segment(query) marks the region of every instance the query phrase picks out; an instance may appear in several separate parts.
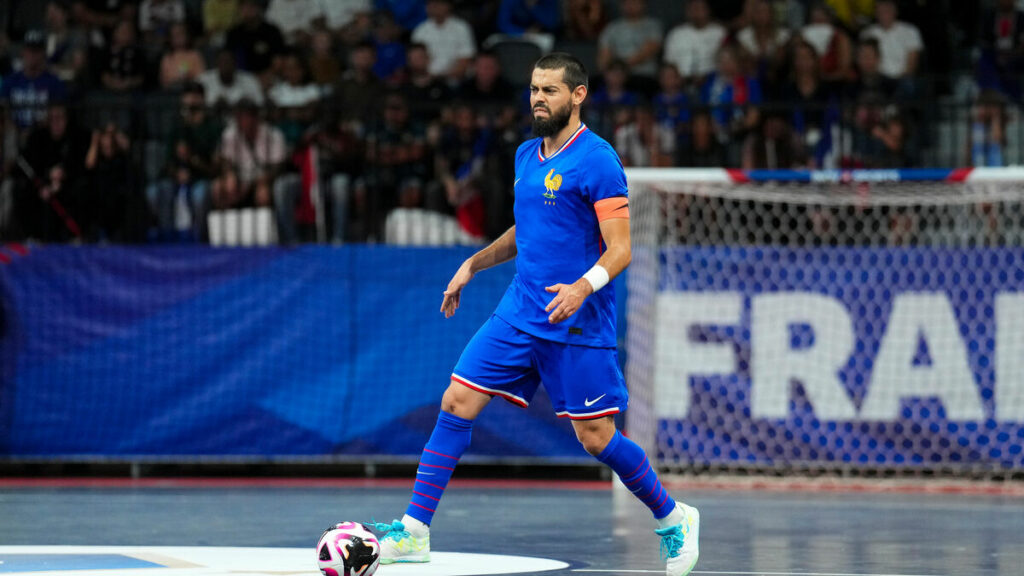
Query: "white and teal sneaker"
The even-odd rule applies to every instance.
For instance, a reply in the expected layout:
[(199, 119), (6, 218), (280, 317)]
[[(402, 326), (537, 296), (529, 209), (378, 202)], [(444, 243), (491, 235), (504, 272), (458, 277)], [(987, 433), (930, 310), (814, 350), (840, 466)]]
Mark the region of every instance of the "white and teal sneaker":
[(699, 537), (700, 515), (696, 508), (677, 502), (677, 508), (683, 513), (685, 518), (683, 522), (663, 529), (654, 530), (662, 538), (660, 547), (662, 559), (666, 562), (666, 576), (686, 576), (692, 571), (697, 562), (699, 554)]
[(381, 547), (380, 564), (405, 563), (422, 563), (430, 561), (429, 528), (420, 536), (414, 536), (401, 521), (395, 520), (391, 524), (377, 523), (371, 524), (375, 529), (384, 533), (378, 540)]

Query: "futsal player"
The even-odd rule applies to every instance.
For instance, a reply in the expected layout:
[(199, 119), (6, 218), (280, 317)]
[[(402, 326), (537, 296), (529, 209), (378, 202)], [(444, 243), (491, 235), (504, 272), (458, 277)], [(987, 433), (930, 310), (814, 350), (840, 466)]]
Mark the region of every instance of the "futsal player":
[(494, 396), (526, 408), (540, 383), (544, 384), (558, 416), (570, 418), (577, 437), (587, 451), (616, 472), (627, 488), (649, 508), (657, 521), (667, 576), (681, 576), (690, 573), (698, 558), (699, 513), (697, 509), (673, 500), (660, 482), (643, 449), (616, 430), (613, 416), (627, 408), (627, 390), (617, 360), (615, 298), (609, 281), (625, 269), (631, 258), (627, 185), (623, 167), (614, 149), (580, 122), (580, 107), (588, 94), (588, 75), (580, 61), (566, 53), (551, 53), (535, 63), (530, 86), (535, 138), (522, 143), (515, 154), (515, 226), (462, 264), (444, 291), (441, 312), (450, 318), (459, 307), (461, 291), (476, 273), (515, 258), (517, 273), (496, 310), (467, 345), (452, 374), (434, 430), (421, 455), (411, 501), (402, 520), (380, 525), (383, 563), (429, 561), (429, 525), (458, 460), (470, 443), (473, 421)]

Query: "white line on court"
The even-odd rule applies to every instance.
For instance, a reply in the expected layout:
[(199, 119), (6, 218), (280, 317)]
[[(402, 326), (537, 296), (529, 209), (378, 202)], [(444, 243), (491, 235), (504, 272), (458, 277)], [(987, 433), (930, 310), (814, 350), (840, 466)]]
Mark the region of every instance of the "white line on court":
[[(704, 574), (722, 576), (942, 576), (940, 575), (891, 574), (887, 573), (861, 573), (857, 574), (849, 573), (824, 573), (802, 572), (770, 572), (756, 571), (752, 572), (744, 571), (695, 571), (690, 574)], [(643, 573), (662, 574), (665, 570), (622, 570), (600, 569), (573, 569), (572, 572), (606, 573)]]

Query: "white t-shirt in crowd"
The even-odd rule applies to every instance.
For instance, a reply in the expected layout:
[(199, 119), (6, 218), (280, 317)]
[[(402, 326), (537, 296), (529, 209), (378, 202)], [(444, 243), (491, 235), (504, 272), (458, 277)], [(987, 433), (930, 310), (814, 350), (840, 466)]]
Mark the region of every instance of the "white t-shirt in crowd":
[[(753, 28), (748, 26), (739, 31), (737, 35), (737, 39), (739, 43), (746, 51), (752, 55), (758, 56), (762, 53), (762, 49), (757, 40)], [(777, 52), (789, 41), (790, 35), (788, 31), (780, 28), (776, 30), (775, 36), (768, 44), (765, 51), (769, 54)]]
[(208, 106), (213, 106), (222, 100), (229, 105), (233, 105), (244, 98), (248, 98), (259, 106), (264, 103), (262, 88), (258, 80), (252, 74), (237, 69), (232, 85), (226, 85), (222, 82), (217, 69), (212, 69), (201, 74), (198, 79), (199, 83), (203, 85), (205, 92), (205, 98)]
[(683, 77), (704, 76), (714, 71), (716, 67), (715, 57), (718, 50), (726, 38), (727, 33), (724, 27), (716, 23), (711, 23), (699, 29), (689, 24), (683, 24), (672, 29), (666, 39), (664, 49), (664, 60), (675, 65)]
[(443, 23), (439, 23), (432, 19), (428, 19), (417, 26), (414, 30), (411, 37), (413, 42), (421, 43), (426, 46), (430, 61), (428, 69), (429, 73), (436, 76), (446, 75), (459, 59), (472, 58), (476, 53), (476, 45), (472, 30), (468, 24), (460, 18), (450, 15)]
[(876, 38), (879, 44), (881, 60), (880, 65), (880, 71), (883, 75), (893, 78), (902, 77), (905, 73), (909, 54), (922, 50), (924, 46), (919, 30), (913, 24), (897, 21), (887, 30), (877, 24), (871, 25), (862, 32), (861, 38)]
[(285, 160), (287, 151), (282, 131), (261, 121), (254, 141), (250, 142), (244, 139), (235, 122), (231, 121), (222, 133), (219, 151), (221, 156), (235, 167), (239, 182), (244, 185), (251, 184)]
[(278, 27), (287, 39), (292, 38), (296, 32), (302, 31), (311, 32), (313, 21), (324, 16), (321, 2), (317, 0), (271, 0), (266, 12), (266, 20)]
[(317, 85), (313, 84), (308, 84), (296, 86), (285, 82), (280, 82), (270, 88), (267, 95), (269, 100), (276, 106), (280, 108), (293, 108), (306, 106), (314, 103), (320, 99), (321, 91)]
[(328, 28), (332, 30), (336, 30), (342, 28), (347, 25), (360, 13), (371, 13), (373, 8), (370, 0), (320, 0), (322, 4), (321, 12), (325, 15)]

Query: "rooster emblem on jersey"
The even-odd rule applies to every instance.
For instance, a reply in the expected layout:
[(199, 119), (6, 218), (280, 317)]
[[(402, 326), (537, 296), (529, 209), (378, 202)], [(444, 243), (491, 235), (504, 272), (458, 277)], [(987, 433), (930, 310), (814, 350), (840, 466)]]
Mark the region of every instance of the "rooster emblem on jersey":
[(547, 191), (542, 195), (547, 199), (544, 204), (553, 204), (556, 197), (554, 193), (556, 191), (560, 188), (562, 181), (562, 176), (554, 173), (554, 169), (551, 169), (545, 177), (544, 184)]

